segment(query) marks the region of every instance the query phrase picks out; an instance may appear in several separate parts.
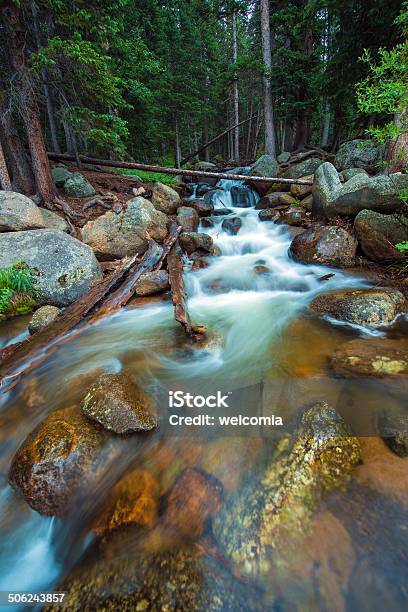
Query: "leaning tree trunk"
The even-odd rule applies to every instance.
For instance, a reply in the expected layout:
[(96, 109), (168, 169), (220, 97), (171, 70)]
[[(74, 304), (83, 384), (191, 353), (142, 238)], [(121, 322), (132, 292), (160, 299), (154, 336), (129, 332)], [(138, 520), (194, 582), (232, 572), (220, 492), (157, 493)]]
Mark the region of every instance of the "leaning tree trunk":
[(272, 67), (271, 44), (270, 22), (269, 11), (269, 0), (260, 0), (261, 28), (261, 38), (263, 62), (263, 88), (264, 110), (265, 134), (265, 153), (275, 157), (276, 155), (276, 144), (272, 94), (270, 76)]

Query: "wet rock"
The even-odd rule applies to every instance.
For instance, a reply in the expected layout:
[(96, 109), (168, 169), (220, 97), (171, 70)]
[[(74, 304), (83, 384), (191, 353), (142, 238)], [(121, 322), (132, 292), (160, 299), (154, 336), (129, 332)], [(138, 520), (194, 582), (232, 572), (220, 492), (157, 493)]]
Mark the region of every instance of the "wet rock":
[(134, 198), (127, 202), (127, 208), (118, 214), (110, 210), (93, 221), (89, 221), (82, 229), (82, 237), (84, 242), (92, 247), (96, 255), (102, 259), (108, 259), (120, 258), (138, 253), (143, 254), (148, 247), (146, 233), (156, 241), (162, 242), (167, 234), (167, 225), (168, 219), (166, 215), (155, 208), (151, 202), (139, 196)]
[(33, 334), (42, 329), (48, 325), (56, 319), (61, 311), (59, 308), (51, 305), (45, 305), (40, 308), (35, 312), (30, 321), (28, 327), (29, 333)]
[(183, 229), (183, 231), (197, 231), (199, 222), (199, 218), (198, 214), (194, 208), (190, 207), (182, 206), (177, 209), (177, 215), (176, 219), (178, 223)]
[(280, 218), (278, 217), (280, 216), (278, 211), (273, 209), (264, 209), (266, 210), (261, 210), (258, 214), (259, 220), (262, 221), (275, 221)]
[(344, 289), (323, 293), (315, 297), (312, 301), (310, 307), (313, 312), (328, 315), (337, 319), (347, 321), (351, 323), (375, 327), (379, 327), (390, 324), (398, 314), (406, 311), (406, 303), (404, 295), (397, 290), (392, 288), (381, 288), (375, 289), (371, 288), (369, 289)]
[(278, 155), (277, 160), (279, 164), (284, 164), (288, 162), (290, 160), (291, 154), (290, 152), (283, 151), (282, 153)]
[(381, 378), (385, 377), (395, 378), (408, 377), (408, 351), (399, 340), (379, 338), (367, 340), (357, 339), (341, 345), (331, 357), (330, 361), (336, 375), (342, 377), (370, 377)]
[(63, 185), (63, 189), (67, 195), (76, 198), (83, 198), (95, 195), (96, 191), (89, 181), (80, 173), (76, 172), (66, 179)]
[(314, 174), (319, 166), (323, 163), (321, 159), (312, 157), (300, 162), (292, 165), (283, 173), (282, 178), (288, 178), (295, 179)]
[(305, 211), (302, 207), (291, 206), (283, 211), (280, 211), (280, 215), (277, 222), (286, 224), (292, 226), (296, 227), (300, 227), (304, 225), (307, 219)]
[(215, 217), (219, 216), (223, 216), (231, 214), (233, 212), (231, 209), (225, 208), (222, 208), (218, 209), (214, 209), (212, 212), (212, 216), (216, 216)]
[(153, 185), (152, 192), (151, 201), (154, 207), (159, 211), (168, 215), (175, 213), (177, 209), (181, 204), (181, 200), (179, 194), (175, 190), (170, 187), (159, 182), (155, 182)]
[(156, 415), (159, 410), (152, 398), (138, 386), (125, 374), (103, 374), (94, 383), (80, 405), (85, 416), (97, 422), (105, 428), (118, 434), (126, 434), (141, 431), (148, 431), (157, 427), (158, 423)]
[(112, 533), (116, 529), (133, 524), (150, 528), (156, 525), (158, 510), (159, 485), (153, 474), (147, 470), (134, 469), (119, 480), (109, 494), (109, 498), (105, 508), (94, 523), (91, 530), (99, 537)]
[(210, 265), (208, 261), (205, 259), (201, 257), (199, 258), (194, 260), (192, 265), (191, 268), (193, 270), (197, 270), (206, 268)]
[(164, 518), (165, 524), (185, 537), (195, 538), (201, 535), (210, 516), (214, 516), (221, 509), (223, 486), (218, 480), (202, 470), (195, 468), (188, 468), (178, 477), (169, 493)]
[(198, 184), (196, 190), (197, 197), (198, 196), (204, 196), (210, 189), (211, 191), (211, 187), (209, 184), (205, 183), (201, 184)]
[[(301, 200), (307, 196), (312, 193), (312, 189), (313, 185), (301, 185), (291, 184), (290, 191), (293, 197)], [(313, 184), (314, 175), (313, 174), (305, 176), (302, 176), (301, 179), (311, 181)]]
[(372, 177), (361, 174), (357, 174), (345, 183), (341, 183), (339, 174), (331, 163), (327, 162), (320, 166), (315, 175), (315, 181), (313, 187), (313, 216), (329, 218), (336, 216), (354, 216), (364, 209), (385, 213), (392, 213), (402, 208), (402, 202), (398, 194), (400, 190), (408, 187), (408, 175), (398, 174), (382, 174)]
[(314, 226), (299, 234), (293, 240), (290, 247), (290, 252), (294, 259), (306, 263), (316, 263), (340, 267), (349, 267), (354, 265), (354, 260), (357, 247), (357, 240), (347, 231), (337, 226)]
[(346, 182), (355, 176), (359, 174), (361, 175), (368, 176), (368, 174), (364, 169), (360, 168), (352, 168), (344, 170), (340, 173), (340, 178), (342, 178), (344, 182)]
[(200, 222), (200, 226), (204, 228), (207, 228), (214, 227), (214, 222), (212, 219), (208, 218), (202, 218)]
[[(408, 419), (406, 415), (390, 415), (385, 413), (380, 420), (380, 428), (381, 434), (385, 442), (392, 451), (399, 457), (408, 457)], [(405, 362), (406, 372), (407, 370), (407, 362)]]
[(207, 234), (203, 233), (191, 232), (183, 232), (179, 238), (179, 242), (181, 246), (188, 254), (190, 254), (199, 249), (209, 252), (211, 252), (213, 245), (213, 241), (211, 237)]
[(384, 157), (385, 149), (384, 145), (379, 145), (373, 141), (367, 140), (356, 139), (342, 144), (339, 149), (335, 159), (336, 167), (342, 170), (356, 168), (362, 168), (368, 170), (376, 170), (383, 158)]
[(283, 546), (287, 540), (305, 532), (313, 514), (324, 493), (347, 483), (354, 468), (360, 462), (360, 447), (357, 439), (351, 436), (346, 425), (338, 413), (323, 401), (304, 411), (298, 431), (295, 436), (287, 435), (279, 441), (276, 451), (259, 478), (255, 478), (242, 487), (237, 495), (230, 498), (213, 521), (213, 531), (223, 553), (246, 575), (272, 575), (273, 548)]
[(252, 269), (255, 274), (260, 275), (267, 275), (271, 273), (271, 269), (267, 266), (263, 264), (257, 264)]
[(168, 272), (164, 270), (157, 270), (155, 271), (149, 272), (142, 274), (136, 284), (135, 293), (140, 296), (147, 296), (156, 294), (165, 291), (169, 288), (169, 279)]
[(215, 256), (217, 257), (222, 255), (222, 253), (221, 248), (217, 245), (213, 245), (210, 252), (211, 256)]
[(210, 216), (213, 212), (213, 206), (211, 202), (204, 199), (193, 199), (191, 200), (183, 200), (183, 204), (194, 209), (200, 217), (205, 217)]
[(19, 261), (23, 261), (37, 272), (36, 286), (38, 290), (37, 305), (45, 305), (66, 306), (82, 296), (88, 291), (94, 283), (102, 278), (100, 266), (91, 248), (78, 240), (61, 231), (44, 229), (9, 233), (0, 233), (0, 268), (6, 268)]
[(395, 248), (395, 244), (408, 241), (408, 217), (401, 214), (386, 215), (374, 212), (370, 210), (362, 210), (356, 217), (354, 221), (354, 226), (357, 238), (365, 255), (374, 261), (384, 263), (403, 260), (406, 255)]
[[(280, 205), (283, 203), (280, 198), (287, 195), (283, 192), (276, 191), (276, 192), (269, 193), (260, 199), (255, 206), (255, 210), (261, 210), (275, 207)], [(293, 199), (292, 197), (292, 201), (294, 201)]]
[(241, 227), (242, 223), (242, 222), (241, 218), (237, 217), (229, 217), (225, 219), (224, 219), (222, 223), (222, 229), (226, 232), (231, 235), (236, 235), (239, 231)]
[(65, 181), (72, 177), (73, 173), (69, 171), (67, 167), (64, 165), (59, 165), (55, 167), (53, 167), (51, 173), (52, 173), (52, 177), (57, 187), (61, 187), (64, 185)]
[(5, 232), (20, 231), (44, 228), (47, 227), (46, 223), (43, 217), (41, 209), (29, 198), (19, 193), (8, 191), (0, 191), (0, 232)]
[(14, 456), (9, 473), (9, 482), (16, 490), (20, 491), (29, 505), (38, 512), (49, 515), (61, 515), (68, 511), (78, 497), (85, 492), (103, 470), (112, 457), (112, 452), (109, 443), (109, 434), (100, 427), (86, 419), (77, 407), (73, 407), (53, 412), (26, 438)]
[(247, 208), (251, 207), (255, 205), (255, 197), (253, 192), (246, 186), (233, 186), (230, 190), (231, 197), (233, 206), (240, 208)]
[(41, 213), (43, 217), (44, 223), (46, 228), (50, 229), (61, 230), (59, 231), (69, 232), (70, 228), (66, 220), (62, 217), (56, 213), (47, 209), (41, 208)]

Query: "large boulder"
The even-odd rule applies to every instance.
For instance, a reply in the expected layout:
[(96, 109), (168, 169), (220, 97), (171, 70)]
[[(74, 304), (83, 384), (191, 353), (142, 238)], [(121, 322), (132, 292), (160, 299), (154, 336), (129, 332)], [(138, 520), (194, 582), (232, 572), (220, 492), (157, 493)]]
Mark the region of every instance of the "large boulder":
[(58, 306), (65, 306), (80, 298), (90, 289), (94, 282), (102, 278), (101, 268), (91, 248), (78, 240), (61, 231), (44, 229), (0, 234), (0, 268), (6, 268), (19, 261), (23, 261), (37, 272), (38, 304), (48, 304)]
[(355, 264), (355, 255), (357, 247), (357, 239), (344, 229), (337, 226), (314, 226), (299, 234), (293, 240), (290, 247), (290, 253), (296, 261), (300, 261), (304, 263), (315, 263), (339, 267), (349, 267)]
[(277, 160), (279, 164), (284, 164), (290, 161), (291, 153), (286, 151), (284, 151), (278, 155)]
[(66, 179), (63, 185), (63, 188), (66, 194), (72, 197), (77, 198), (83, 198), (95, 195), (95, 190), (89, 181), (80, 173), (76, 172)]
[(197, 231), (199, 222), (199, 217), (197, 211), (192, 207), (182, 206), (177, 209), (177, 215), (176, 219), (178, 224), (183, 228), (183, 231)]
[(111, 210), (93, 221), (89, 221), (82, 229), (82, 240), (91, 247), (99, 258), (104, 259), (121, 258), (128, 255), (143, 254), (148, 246), (146, 234), (157, 241), (162, 242), (167, 234), (167, 216), (155, 208), (151, 202), (139, 196), (128, 201), (126, 209), (117, 214)]
[(98, 425), (93, 423), (84, 416), (77, 407), (70, 407), (53, 412), (25, 439), (13, 458), (9, 475), (10, 484), (23, 495), (26, 501), (34, 510), (49, 515), (62, 515), (74, 506), (77, 496), (85, 493), (103, 470), (112, 457), (113, 448), (109, 446), (110, 434)]
[(159, 182), (153, 184), (151, 201), (154, 207), (158, 210), (166, 214), (170, 215), (175, 213), (177, 209), (181, 204), (180, 196), (175, 190), (170, 187)]
[(375, 170), (384, 157), (385, 147), (370, 140), (356, 139), (342, 144), (339, 149), (335, 159), (336, 166), (341, 170), (352, 168), (362, 168), (368, 170)]
[[(194, 209), (200, 217), (204, 217), (211, 216), (213, 209), (213, 205), (209, 199), (207, 199), (207, 193), (204, 199), (183, 199), (183, 207), (190, 207)], [(214, 193), (213, 191), (210, 193)]]
[(387, 339), (383, 338), (368, 339), (358, 339), (352, 340), (340, 346), (331, 357), (331, 365), (336, 375), (343, 378), (362, 377), (389, 378), (402, 378), (406, 379), (408, 376), (408, 352), (400, 340)]
[(313, 187), (313, 214), (317, 217), (331, 218), (335, 216), (354, 216), (364, 209), (385, 213), (391, 213), (400, 209), (403, 204), (398, 194), (400, 190), (408, 187), (408, 175), (398, 174), (385, 175), (381, 174), (373, 177), (363, 174), (355, 175), (345, 183), (341, 183), (340, 177), (335, 167), (330, 162), (324, 162), (315, 173), (315, 181)]
[(56, 213), (47, 209), (40, 208), (41, 212), (44, 222), (46, 228), (50, 229), (61, 230), (59, 231), (69, 232), (70, 228), (66, 220), (62, 217)]
[(319, 167), (323, 163), (321, 159), (313, 157), (307, 159), (298, 163), (292, 165), (283, 173), (282, 177), (285, 178), (296, 179), (314, 174)]
[(191, 254), (195, 251), (199, 249), (207, 252), (211, 252), (213, 247), (213, 242), (212, 238), (208, 234), (195, 232), (184, 232), (179, 236), (179, 240), (181, 247), (188, 253), (186, 254)]
[[(264, 154), (252, 165), (247, 176), (255, 176), (276, 177), (278, 176), (279, 166), (277, 160), (270, 155)], [(271, 181), (264, 182), (252, 181), (248, 179), (248, 184), (252, 187), (262, 196), (266, 194), (271, 185)]]
[(302, 185), (292, 184), (290, 189), (292, 196), (300, 200), (312, 193), (313, 181), (314, 175), (309, 175), (301, 177), (302, 180), (307, 180), (311, 182), (311, 185)]
[(408, 241), (408, 216), (395, 214), (391, 215), (386, 215), (368, 210), (363, 210), (359, 212), (354, 221), (355, 232), (361, 247), (366, 256), (375, 261), (382, 263), (397, 261), (404, 259), (405, 255), (396, 248), (395, 245), (402, 242)]
[(313, 299), (310, 305), (310, 309), (314, 312), (327, 315), (337, 319), (360, 325), (374, 327), (380, 327), (392, 323), (399, 314), (406, 311), (406, 301), (404, 295), (396, 289), (390, 288), (372, 288), (368, 289), (344, 289), (327, 292), (320, 294)]
[(34, 202), (29, 198), (19, 193), (8, 191), (0, 191), (0, 232), (5, 232), (26, 230), (46, 228), (47, 224), (43, 217), (42, 212)]

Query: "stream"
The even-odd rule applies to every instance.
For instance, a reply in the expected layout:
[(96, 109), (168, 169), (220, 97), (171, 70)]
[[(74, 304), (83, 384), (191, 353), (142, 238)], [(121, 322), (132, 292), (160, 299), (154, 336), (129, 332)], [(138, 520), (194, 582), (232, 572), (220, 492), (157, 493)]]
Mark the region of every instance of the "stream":
[[(192, 323), (206, 326), (210, 330), (208, 346), (191, 346), (186, 342), (181, 327), (174, 321), (173, 306), (167, 297), (134, 301), (125, 309), (66, 343), (0, 400), (0, 590), (52, 591), (82, 556), (93, 548), (93, 538), (87, 526), (91, 507), (79, 507), (68, 519), (48, 518), (33, 511), (7, 483), (8, 467), (19, 444), (53, 410), (79, 404), (99, 373), (127, 371), (144, 388), (156, 396), (166, 395), (169, 389), (181, 389), (204, 394), (215, 393), (217, 389), (241, 395), (241, 411), (260, 393), (264, 404), (277, 388), (285, 390), (285, 402), (278, 407), (286, 421), (306, 402), (321, 398), (335, 406), (346, 397), (351, 415), (357, 405), (366, 410), (388, 396), (374, 387), (344, 386), (328, 371), (327, 358), (344, 340), (383, 333), (318, 318), (307, 313), (307, 306), (318, 292), (333, 289), (369, 286), (365, 279), (338, 269), (295, 263), (287, 253), (294, 231), (286, 226), (260, 221), (254, 206), (259, 198), (258, 193), (236, 181), (220, 180), (211, 200), (217, 213), (228, 207), (230, 217), (240, 217), (242, 224), (237, 235), (230, 235), (221, 228), (226, 215), (213, 215), (214, 226), (198, 229), (211, 235), (222, 254), (208, 258), (209, 266), (192, 270), (192, 261), (186, 261), (185, 280)], [(325, 566), (324, 550), (338, 546), (339, 530), (322, 530), (321, 539), (304, 562), (304, 580), (309, 583), (319, 570), (336, 575), (338, 584), (332, 587), (327, 577), (328, 598), (336, 609), (339, 588), (348, 610), (379, 609), (385, 605), (398, 610), (407, 570), (406, 514), (402, 503), (407, 497), (393, 472), (392, 457), (382, 456), (374, 437), (366, 437), (363, 448), (375, 463), (358, 467), (349, 492), (335, 492), (327, 502), (330, 512), (338, 511), (347, 526), (350, 542), (336, 568)], [(92, 509), (105, 498), (110, 486), (135, 462), (155, 473), (164, 493), (185, 466), (207, 466), (203, 459), (213, 434), (204, 427), (185, 436), (161, 425), (140, 450), (130, 437), (123, 441), (123, 452), (92, 496)], [(256, 449), (274, 443), (268, 435), (225, 433), (225, 446), (236, 445), (238, 450), (231, 464), (231, 453), (221, 452), (212, 457), (213, 473), (222, 480), (232, 473), (239, 483), (250, 469), (255, 473), (262, 453)], [(313, 598), (309, 608), (304, 590), (295, 591), (288, 600), (284, 591), (291, 581), (282, 576), (279, 609), (326, 609)], [(28, 317), (0, 323), (0, 347), (25, 336)], [(238, 208), (233, 187), (247, 191), (246, 198), (253, 206)], [(171, 447), (171, 461), (159, 460), (160, 451)], [(377, 475), (383, 470), (390, 475), (387, 483)], [(318, 279), (330, 273), (335, 275), (323, 282)], [(353, 573), (359, 576), (358, 588)]]

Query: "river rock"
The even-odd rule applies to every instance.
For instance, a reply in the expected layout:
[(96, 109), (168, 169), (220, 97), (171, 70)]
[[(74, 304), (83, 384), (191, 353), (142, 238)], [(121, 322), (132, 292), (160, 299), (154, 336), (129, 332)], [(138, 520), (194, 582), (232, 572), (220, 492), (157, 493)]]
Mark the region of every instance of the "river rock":
[(242, 225), (242, 221), (241, 218), (237, 217), (229, 217), (225, 219), (224, 219), (222, 223), (222, 229), (226, 232), (231, 235), (236, 235), (239, 231)]
[(80, 298), (91, 288), (94, 283), (102, 278), (100, 266), (91, 248), (78, 240), (61, 231), (44, 229), (0, 234), (0, 268), (6, 268), (19, 261), (23, 261), (37, 272), (36, 286), (39, 294), (36, 300), (39, 305), (65, 306)]
[(343, 486), (347, 483), (354, 468), (361, 459), (359, 441), (351, 435), (341, 416), (324, 402), (319, 402), (304, 412), (296, 436), (287, 435), (280, 439), (275, 452), (259, 478), (255, 477), (240, 489), (239, 493), (226, 501), (221, 511), (213, 520), (213, 532), (223, 554), (245, 575), (264, 576), (272, 573), (273, 549), (296, 535), (305, 531), (310, 520), (324, 493), (334, 488)]
[(204, 471), (196, 468), (188, 468), (179, 476), (168, 494), (167, 503), (164, 518), (165, 524), (185, 537), (195, 538), (201, 535), (204, 530), (208, 518), (215, 515), (221, 509), (223, 486), (217, 479)]
[[(408, 457), (408, 422), (406, 414), (398, 415), (390, 415), (385, 412), (380, 420), (380, 427), (381, 435), (388, 446), (394, 453), (400, 457)], [(405, 368), (405, 379), (407, 375), (407, 368)]]
[(286, 151), (283, 151), (282, 153), (278, 155), (277, 160), (279, 164), (283, 164), (287, 163), (290, 159), (291, 155), (291, 153)]
[(207, 217), (203, 218), (202, 218), (200, 222), (200, 226), (204, 228), (209, 228), (214, 227), (214, 221), (211, 219)]
[(360, 325), (367, 325), (373, 327), (379, 327), (390, 324), (398, 314), (406, 311), (406, 303), (404, 295), (396, 289), (390, 288), (372, 288), (368, 289), (346, 289), (336, 290), (320, 294), (312, 300), (310, 307), (313, 312), (328, 315), (337, 319)]
[(181, 204), (181, 200), (179, 194), (175, 190), (170, 187), (159, 182), (155, 182), (153, 185), (152, 190), (151, 202), (156, 209), (165, 214), (170, 215), (175, 213), (177, 209)]
[[(286, 196), (287, 194), (283, 192), (276, 191), (276, 192), (269, 193), (264, 196), (259, 200), (255, 206), (255, 209), (260, 210), (271, 208), (277, 206), (282, 205), (281, 196)], [(293, 197), (292, 200), (294, 202)]]
[(197, 211), (191, 207), (182, 206), (177, 209), (177, 215), (176, 219), (178, 224), (182, 227), (184, 231), (197, 231), (199, 222), (199, 217)]
[(406, 255), (395, 248), (395, 244), (408, 241), (408, 217), (401, 214), (386, 215), (368, 210), (363, 210), (359, 212), (354, 221), (354, 225), (356, 236), (365, 255), (374, 261), (384, 263), (402, 260)]
[(30, 321), (28, 327), (29, 333), (33, 334), (47, 326), (57, 318), (61, 311), (59, 308), (51, 305), (45, 305), (40, 308), (35, 312)]
[(279, 197), (279, 201), (281, 205), (287, 206), (291, 206), (295, 205), (295, 198), (289, 193), (280, 193)]
[[(302, 200), (307, 196), (312, 193), (312, 189), (313, 185), (301, 185), (291, 184), (290, 191), (293, 197)], [(300, 177), (303, 180), (309, 180), (313, 183), (314, 174), (309, 175)]]
[(80, 173), (76, 172), (69, 177), (65, 181), (63, 185), (63, 189), (67, 195), (76, 198), (83, 198), (95, 195), (96, 191), (89, 181)]
[(337, 226), (314, 226), (299, 234), (293, 240), (290, 247), (290, 252), (294, 259), (306, 263), (316, 263), (340, 267), (349, 267), (354, 265), (354, 260), (357, 247), (357, 240), (347, 231)]
[(198, 184), (196, 188), (196, 195), (200, 197), (205, 195), (210, 189), (211, 191), (211, 187), (209, 184), (205, 183), (200, 183), (202, 184)]
[(64, 165), (58, 165), (51, 170), (52, 176), (52, 177), (56, 186), (61, 187), (64, 185), (65, 181), (72, 177), (73, 173), (69, 171), (67, 167)]
[(127, 208), (118, 214), (110, 211), (92, 221), (88, 221), (82, 229), (82, 240), (91, 247), (99, 258), (104, 259), (122, 258), (129, 255), (142, 254), (146, 251), (148, 245), (146, 233), (157, 242), (162, 242), (167, 234), (167, 216), (155, 208), (151, 202), (139, 196), (134, 198), (127, 202)]
[(26, 438), (14, 456), (9, 473), (9, 482), (14, 488), (22, 493), (27, 503), (38, 512), (49, 515), (62, 515), (74, 504), (76, 497), (84, 492), (102, 471), (112, 456), (109, 444), (109, 434), (99, 426), (86, 419), (77, 407), (72, 407), (53, 412)]
[(273, 209), (265, 209), (259, 211), (258, 216), (259, 220), (263, 222), (266, 221), (274, 221), (278, 220), (280, 216), (278, 211)]
[(169, 281), (168, 272), (165, 270), (154, 270), (156, 271), (147, 272), (141, 275), (139, 279), (136, 284), (135, 293), (140, 296), (147, 296), (156, 294), (165, 291), (169, 288)]
[(109, 535), (115, 530), (132, 524), (150, 528), (156, 525), (158, 510), (159, 484), (153, 474), (148, 470), (134, 469), (119, 480), (110, 492), (108, 500), (105, 507), (92, 526), (92, 531), (99, 537)]
[(355, 176), (359, 174), (361, 175), (368, 176), (368, 173), (362, 168), (352, 168), (344, 170), (340, 173), (340, 178), (345, 182), (346, 182)]
[(336, 216), (355, 216), (362, 210), (367, 209), (378, 212), (391, 213), (401, 209), (403, 204), (397, 193), (402, 189), (408, 187), (408, 175), (398, 174), (386, 175), (382, 174), (372, 177), (361, 174), (357, 174), (345, 183), (341, 183), (339, 175), (335, 167), (330, 162), (324, 162), (316, 172), (313, 188), (313, 216), (330, 218)]
[(184, 206), (193, 208), (197, 213), (201, 217), (205, 217), (210, 216), (213, 212), (213, 206), (209, 200), (203, 199), (194, 199), (190, 200), (183, 200)]
[(340, 377), (352, 377), (399, 378), (408, 376), (408, 352), (400, 340), (387, 339), (383, 338), (371, 338), (369, 339), (356, 339), (348, 342), (340, 346), (330, 358), (331, 365), (336, 375)]
[(148, 431), (157, 427), (158, 423), (156, 415), (158, 411), (156, 404), (151, 397), (125, 374), (104, 374), (99, 377), (92, 386), (80, 405), (85, 416), (97, 422), (105, 428), (118, 434), (126, 434), (141, 431)]
[(41, 209), (29, 198), (19, 193), (8, 191), (0, 191), (0, 232), (6, 232), (46, 228), (47, 226), (42, 214)]
[(313, 175), (323, 162), (318, 158), (311, 157), (303, 161), (292, 165), (283, 173), (282, 177), (285, 178), (297, 179), (306, 176)]
[(59, 231), (69, 232), (70, 228), (66, 220), (62, 217), (56, 213), (47, 209), (41, 208), (41, 212), (44, 222), (46, 228), (50, 229), (61, 230)]
[(212, 216), (216, 217), (219, 216), (224, 216), (230, 214), (234, 212), (230, 209), (224, 207), (219, 209), (214, 209), (212, 212)]
[(307, 219), (305, 211), (302, 207), (290, 206), (290, 207), (280, 212), (280, 216), (277, 220), (278, 223), (284, 223), (291, 226), (295, 227), (299, 227), (304, 226)]
[[(279, 166), (275, 158), (266, 154), (260, 157), (251, 167), (248, 176), (255, 176), (276, 177), (278, 176)], [(256, 190), (261, 197), (267, 193), (271, 186), (271, 182), (269, 181), (262, 182), (256, 181), (251, 181), (249, 177), (246, 183)]]
[(310, 194), (305, 198), (301, 200), (300, 205), (301, 206), (308, 212), (312, 212), (313, 206), (313, 194)]
[(213, 247), (213, 242), (212, 238), (208, 234), (195, 232), (184, 232), (180, 235), (179, 240), (180, 246), (189, 254), (190, 254), (199, 249), (204, 251), (211, 252)]
[(340, 147), (335, 158), (336, 167), (342, 170), (354, 168), (362, 168), (368, 170), (375, 170), (384, 157), (385, 149), (384, 145), (379, 145), (373, 141), (367, 140), (356, 139), (343, 143)]

